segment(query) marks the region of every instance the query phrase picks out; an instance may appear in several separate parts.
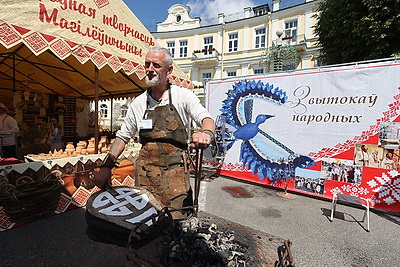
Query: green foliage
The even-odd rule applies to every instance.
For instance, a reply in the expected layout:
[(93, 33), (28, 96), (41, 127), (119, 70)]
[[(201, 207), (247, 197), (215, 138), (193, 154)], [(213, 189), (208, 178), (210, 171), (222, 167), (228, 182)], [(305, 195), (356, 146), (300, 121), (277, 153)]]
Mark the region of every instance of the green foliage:
[(327, 64), (334, 64), (366, 60), (390, 57), (400, 52), (400, 0), (327, 0), (322, 0), (319, 9), (319, 13), (317, 16), (317, 22), (314, 30), (319, 39), (319, 46), (321, 46), (321, 59)]
[(281, 70), (285, 67), (290, 66), (297, 66), (299, 59), (298, 53), (295, 47), (291, 46), (273, 46), (268, 48), (267, 48), (261, 57), (261, 63), (264, 64), (273, 64), (274, 66), (274, 70), (277, 71)]

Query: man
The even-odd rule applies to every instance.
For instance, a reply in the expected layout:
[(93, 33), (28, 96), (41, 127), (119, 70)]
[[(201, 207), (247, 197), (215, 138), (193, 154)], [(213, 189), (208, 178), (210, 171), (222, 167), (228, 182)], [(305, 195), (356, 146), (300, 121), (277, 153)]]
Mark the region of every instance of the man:
[(368, 147), (362, 143), (361, 148), (356, 154), (355, 157), (355, 163), (356, 165), (365, 166), (369, 166), (370, 164), (370, 155), (368, 152)]
[(0, 103), (0, 139), (1, 151), (0, 156), (7, 158), (17, 158), (16, 151), (15, 134), (19, 132), (18, 124), (16, 120), (12, 117), (6, 114), (7, 110), (6, 106), (2, 103)]
[(205, 108), (201, 105), (199, 100), (191, 90), (169, 85), (168, 77), (172, 72), (173, 68), (171, 55), (167, 49), (159, 47), (152, 47), (145, 58), (146, 82), (150, 87), (147, 91), (135, 98), (129, 107), (125, 120), (121, 128), (117, 133), (116, 138), (103, 164), (95, 178), (95, 182), (98, 187), (104, 188), (106, 184), (110, 184), (111, 170), (125, 146), (138, 130), (142, 146), (135, 164), (135, 185), (150, 191), (163, 205), (179, 209), (172, 214), (175, 219), (186, 218), (190, 213), (193, 205), (192, 192), (190, 188), (188, 161), (188, 131), (191, 118), (201, 127), (201, 131), (192, 134), (190, 147), (195, 148), (206, 149), (214, 137), (215, 125), (213, 120)]

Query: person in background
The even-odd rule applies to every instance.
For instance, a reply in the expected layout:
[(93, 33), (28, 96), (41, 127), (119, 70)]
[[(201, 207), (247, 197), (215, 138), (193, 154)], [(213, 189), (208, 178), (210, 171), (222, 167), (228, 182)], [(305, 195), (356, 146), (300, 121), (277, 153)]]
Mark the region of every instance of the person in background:
[(393, 158), (393, 153), (389, 151), (388, 151), (385, 156), (385, 157), (382, 162), (383, 168), (386, 169), (394, 170), (395, 168), (395, 164)]
[(16, 140), (15, 136), (19, 131), (18, 123), (15, 119), (7, 114), (7, 110), (6, 106), (2, 103), (0, 103), (0, 139), (1, 151), (0, 156), (7, 158), (17, 158), (16, 151)]
[(365, 166), (370, 166), (370, 164), (371, 160), (370, 155), (368, 152), (368, 148), (366, 145), (362, 144), (360, 148), (356, 154), (355, 157), (355, 163), (356, 165)]
[[(100, 188), (110, 185), (111, 171), (117, 159), (130, 139), (135, 136), (136, 131), (139, 131), (139, 140), (142, 146), (135, 164), (135, 185), (148, 190), (163, 206), (178, 209), (172, 213), (173, 219), (184, 219), (193, 212), (193, 197), (190, 185), (188, 164), (189, 160), (189, 143), (192, 148), (206, 149), (214, 138), (215, 124), (208, 111), (203, 107), (195, 94), (188, 89), (169, 84), (168, 76), (172, 73), (173, 67), (171, 54), (167, 49), (159, 47), (152, 47), (145, 57), (146, 82), (150, 87), (147, 91), (135, 98), (130, 105), (124, 122), (117, 134), (114, 142), (99, 171), (95, 177), (95, 184)], [(201, 131), (193, 133), (189, 141), (190, 120), (201, 126)]]
[(54, 118), (53, 118), (49, 121), (51, 121), (53, 128), (53, 129), (50, 133), (49, 139), (48, 139), (51, 143), (51, 150), (52, 152), (61, 150), (62, 149), (61, 134), (61, 126), (59, 122)]

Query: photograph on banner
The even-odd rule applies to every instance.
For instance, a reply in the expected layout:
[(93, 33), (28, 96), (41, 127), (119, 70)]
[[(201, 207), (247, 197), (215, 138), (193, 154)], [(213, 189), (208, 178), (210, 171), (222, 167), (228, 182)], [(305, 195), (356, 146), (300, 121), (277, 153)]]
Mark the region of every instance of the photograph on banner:
[(398, 122), (381, 122), (380, 126), (379, 137), (379, 141), (378, 146), (387, 149), (399, 149), (400, 147), (400, 123)]
[(313, 170), (298, 168), (296, 168), (295, 173), (295, 189), (297, 189), (305, 192), (323, 195), (324, 193), (324, 179), (321, 179), (321, 173), (322, 172)]
[(378, 145), (364, 144), (356, 144), (355, 148), (354, 163), (355, 165), (367, 167), (372, 167), (393, 170), (397, 170), (399, 163), (399, 149), (386, 149)]
[(321, 179), (327, 179), (341, 182), (357, 184), (361, 184), (362, 178), (362, 166), (354, 165), (352, 160), (348, 160), (331, 158), (323, 158), (321, 166)]

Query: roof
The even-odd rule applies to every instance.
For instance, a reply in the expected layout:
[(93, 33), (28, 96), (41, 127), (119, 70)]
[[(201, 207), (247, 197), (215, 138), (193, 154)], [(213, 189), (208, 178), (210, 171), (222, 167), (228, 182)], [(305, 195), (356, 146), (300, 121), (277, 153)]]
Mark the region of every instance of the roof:
[[(151, 46), (157, 45), (154, 38), (124, 3), (120, 0), (77, 0), (73, 1), (35, 0), (2, 0), (0, 4), (0, 11), (2, 15), (0, 19), (0, 96), (8, 96), (16, 91), (31, 91), (58, 95), (66, 97), (74, 97), (91, 99), (95, 97), (96, 67), (98, 70), (99, 98), (105, 98), (127, 96), (135, 96), (144, 91), (147, 87), (145, 83), (144, 56)], [(174, 63), (174, 70), (169, 80), (174, 84), (189, 88), (193, 86), (181, 69)]]

